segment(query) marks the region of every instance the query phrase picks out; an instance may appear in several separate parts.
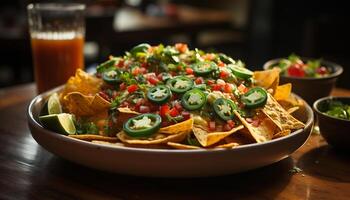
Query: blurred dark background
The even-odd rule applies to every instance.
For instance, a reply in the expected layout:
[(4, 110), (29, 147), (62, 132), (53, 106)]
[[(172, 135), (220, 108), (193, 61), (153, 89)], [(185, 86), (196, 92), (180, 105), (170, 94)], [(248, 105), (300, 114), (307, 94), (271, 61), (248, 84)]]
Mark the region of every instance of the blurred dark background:
[[(346, 1), (318, 1), (286, 0), (282, 1), (274, 0), (199, 0), (195, 1), (177, 0), (160, 0), (156, 1), (138, 0), (97, 0), (75, 1), (56, 1), (55, 2), (81, 2), (87, 4), (86, 26), (85, 64), (88, 69), (92, 68), (112, 54), (116, 55), (121, 54), (136, 44), (143, 42), (147, 42), (151, 44), (172, 44), (176, 42), (184, 42), (189, 44), (191, 48), (197, 47), (206, 50), (218, 51), (226, 53), (234, 58), (243, 60), (250, 69), (261, 69), (264, 62), (272, 58), (288, 56), (292, 52), (308, 57), (321, 58), (335, 62), (344, 67), (344, 72), (338, 81), (338, 87), (350, 88), (349, 74), (350, 58), (348, 49), (350, 44), (349, 13)], [(35, 2), (52, 2), (54, 1), (2, 0), (0, 6), (0, 87), (4, 87), (31, 82), (33, 81), (33, 70), (26, 14), (26, 5)]]

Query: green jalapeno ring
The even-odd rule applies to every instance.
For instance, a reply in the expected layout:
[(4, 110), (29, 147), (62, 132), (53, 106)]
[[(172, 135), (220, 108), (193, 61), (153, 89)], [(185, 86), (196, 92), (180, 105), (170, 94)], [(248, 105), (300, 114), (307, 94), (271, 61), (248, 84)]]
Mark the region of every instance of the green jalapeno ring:
[(243, 79), (248, 79), (252, 77), (253, 76), (253, 72), (246, 68), (234, 65), (232, 66), (231, 67), (232, 73), (237, 77)]
[(106, 83), (114, 85), (119, 84), (122, 82), (122, 81), (119, 76), (120, 73), (119, 72), (114, 70), (109, 70), (111, 71), (104, 72), (103, 71), (102, 78)]
[[(168, 80), (167, 80), (166, 84), (170, 89), (173, 92), (179, 94), (183, 93), (189, 90), (193, 87), (194, 83), (193, 80), (188, 77), (184, 76), (176, 76), (178, 77), (171, 78)], [(182, 88), (180, 87), (176, 87), (179, 82), (183, 83), (181, 84), (185, 84), (187, 85)]]
[(209, 61), (203, 61), (201, 62), (195, 63), (191, 65), (191, 67), (196, 75), (201, 76), (207, 75), (209, 74), (216, 69), (217, 69), (217, 65), (213, 62)]
[(266, 104), (267, 100), (267, 94), (266, 90), (260, 87), (254, 87), (256, 88), (251, 88), (248, 92), (243, 95), (242, 94), (241, 100), (245, 107), (249, 109), (255, 109), (261, 107), (262, 107)]
[[(155, 133), (160, 129), (161, 121), (162, 121), (160, 116), (157, 114), (146, 113), (146, 114), (139, 115), (135, 117), (131, 118), (128, 119), (123, 125), (123, 130), (128, 136), (133, 137), (148, 137)], [(151, 120), (152, 121), (150, 125), (150, 127), (142, 127), (139, 129), (132, 128), (134, 125), (135, 127), (135, 120), (143, 120), (144, 118), (145, 117)]]
[[(184, 108), (191, 111), (194, 110), (200, 109), (206, 102), (206, 96), (203, 91), (202, 91), (199, 89), (193, 89), (188, 91), (182, 96), (181, 103)], [(194, 101), (196, 102), (191, 102)]]
[[(232, 100), (223, 98), (219, 98), (214, 101), (213, 106), (215, 112), (221, 119), (226, 121), (234, 118), (234, 110), (237, 110), (238, 107), (237, 106)], [(226, 111), (225, 113), (226, 110), (230, 113), (229, 114), (228, 116)], [(228, 108), (230, 110), (227, 110)]]
[(130, 50), (130, 53), (134, 56), (138, 53), (143, 53), (147, 52), (147, 51), (151, 46), (149, 44), (145, 43), (142, 43), (134, 47)]
[(163, 104), (167, 102), (171, 97), (171, 92), (169, 88), (167, 86), (163, 85), (160, 85), (153, 87), (148, 90), (147, 93), (147, 98), (152, 102), (158, 104)]

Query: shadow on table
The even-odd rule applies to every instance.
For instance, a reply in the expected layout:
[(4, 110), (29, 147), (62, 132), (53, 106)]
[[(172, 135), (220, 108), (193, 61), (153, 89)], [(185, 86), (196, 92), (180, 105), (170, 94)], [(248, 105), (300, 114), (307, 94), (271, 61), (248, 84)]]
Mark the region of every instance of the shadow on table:
[(303, 173), (307, 174), (331, 181), (340, 182), (350, 182), (349, 176), (350, 172), (350, 156), (349, 152), (345, 152), (340, 150), (337, 150), (328, 145), (325, 145), (318, 148), (313, 149), (307, 152), (303, 155), (301, 157), (298, 161), (297, 165), (303, 170)]
[(112, 198), (129, 199), (224, 199), (230, 199), (234, 198), (245, 199), (272, 199), (280, 193), (290, 181), (291, 175), (288, 171), (293, 167), (293, 161), (290, 157), (269, 166), (243, 173), (225, 176), (202, 178), (150, 178), (122, 175), (103, 172), (81, 166), (62, 159), (53, 155), (49, 162), (43, 165), (42, 169), (32, 174), (33, 179), (30, 191), (30, 197), (38, 198), (36, 197), (67, 199), (75, 198), (92, 199), (108, 199)]

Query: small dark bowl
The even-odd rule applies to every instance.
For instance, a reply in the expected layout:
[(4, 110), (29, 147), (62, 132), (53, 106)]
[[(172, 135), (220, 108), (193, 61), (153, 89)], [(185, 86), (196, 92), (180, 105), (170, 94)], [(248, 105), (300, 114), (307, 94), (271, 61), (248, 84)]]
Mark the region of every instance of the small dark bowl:
[(328, 108), (329, 102), (336, 100), (341, 102), (345, 104), (350, 104), (350, 97), (325, 97), (316, 101), (313, 105), (314, 110), (315, 110), (321, 135), (323, 136), (328, 143), (334, 147), (342, 149), (350, 150), (350, 120), (346, 120), (337, 118), (327, 115), (324, 113)]
[[(335, 63), (323, 60), (322, 60), (320, 65), (327, 67), (332, 73), (328, 76), (317, 78), (311, 78), (307, 77), (303, 78), (298, 77), (280, 76), (280, 84), (291, 83), (293, 92), (299, 95), (311, 105), (313, 104), (313, 102), (322, 97), (329, 96), (331, 92), (335, 85), (337, 78), (343, 73), (343, 68), (339, 65)], [(264, 64), (263, 68), (266, 70), (275, 65), (279, 63), (282, 58), (278, 58), (270, 60)], [(313, 58), (300, 58), (305, 62)]]

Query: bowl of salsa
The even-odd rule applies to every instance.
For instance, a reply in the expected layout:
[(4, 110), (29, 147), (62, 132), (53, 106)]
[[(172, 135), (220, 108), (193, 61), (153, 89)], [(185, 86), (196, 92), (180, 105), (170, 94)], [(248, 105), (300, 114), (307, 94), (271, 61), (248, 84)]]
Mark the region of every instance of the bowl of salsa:
[(301, 57), (295, 54), (292, 54), (285, 58), (278, 58), (270, 60), (264, 64), (263, 68), (266, 70), (274, 68), (278, 68), (280, 71), (280, 84), (288, 83), (292, 83), (293, 87), (293, 92), (299, 95), (312, 105), (314, 101), (322, 97), (329, 96), (336, 82), (338, 77), (343, 73), (343, 69), (340, 65), (326, 60), (320, 59), (309, 58)]
[(346, 149), (350, 149), (350, 131), (349, 133), (350, 127), (350, 97), (325, 97), (316, 101), (313, 105), (317, 117), (321, 135), (322, 135), (329, 144), (337, 148)]

